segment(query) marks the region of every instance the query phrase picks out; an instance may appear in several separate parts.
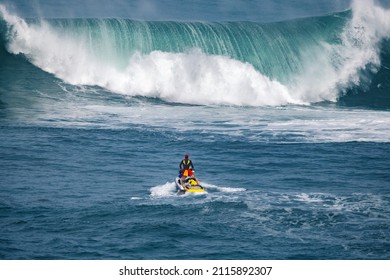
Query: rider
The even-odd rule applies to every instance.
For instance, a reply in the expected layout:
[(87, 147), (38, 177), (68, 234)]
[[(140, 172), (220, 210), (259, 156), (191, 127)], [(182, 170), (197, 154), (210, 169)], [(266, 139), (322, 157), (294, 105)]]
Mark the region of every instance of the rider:
[(194, 168), (192, 161), (189, 159), (189, 155), (187, 154), (186, 154), (184, 159), (180, 162), (179, 169), (180, 169), (180, 173), (179, 178), (180, 176), (182, 182), (183, 178), (190, 176), (193, 176)]

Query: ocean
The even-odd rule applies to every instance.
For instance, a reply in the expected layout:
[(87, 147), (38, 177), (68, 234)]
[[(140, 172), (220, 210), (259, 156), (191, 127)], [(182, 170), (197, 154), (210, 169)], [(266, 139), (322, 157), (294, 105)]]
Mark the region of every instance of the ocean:
[[(361, 0), (347, 1), (174, 1), (55, 1), (16, 1), (0, 2), (0, 259), (143, 260), (265, 260), (321, 260), (390, 259), (390, 3), (386, 1)], [(177, 195), (175, 182), (180, 162), (187, 152), (193, 162), (198, 179), (206, 189), (205, 193)]]

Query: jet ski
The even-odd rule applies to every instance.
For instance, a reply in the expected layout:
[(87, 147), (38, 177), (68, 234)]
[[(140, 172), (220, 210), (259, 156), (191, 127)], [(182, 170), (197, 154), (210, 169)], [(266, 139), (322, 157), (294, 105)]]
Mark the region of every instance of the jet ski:
[(189, 177), (185, 177), (181, 185), (180, 179), (178, 176), (175, 180), (176, 186), (178, 190), (178, 194), (193, 193), (201, 193), (205, 191), (203, 186), (201, 186), (195, 176), (187, 176)]

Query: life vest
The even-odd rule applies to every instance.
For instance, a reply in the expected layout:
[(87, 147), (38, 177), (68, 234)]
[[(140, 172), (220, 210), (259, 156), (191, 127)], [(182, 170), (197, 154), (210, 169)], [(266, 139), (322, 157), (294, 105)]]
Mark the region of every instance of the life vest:
[(183, 159), (182, 162), (182, 168), (183, 170), (187, 169), (191, 169), (190, 168), (192, 164), (191, 165), (191, 160), (189, 159)]

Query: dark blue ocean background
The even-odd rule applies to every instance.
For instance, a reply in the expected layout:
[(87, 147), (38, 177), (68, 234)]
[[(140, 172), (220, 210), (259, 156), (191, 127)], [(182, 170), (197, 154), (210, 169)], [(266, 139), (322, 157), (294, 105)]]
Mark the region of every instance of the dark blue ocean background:
[[(0, 1), (0, 259), (325, 259), (390, 259), (390, 3), (386, 1), (174, 1), (42, 1)], [(187, 152), (193, 161), (198, 178), (207, 190), (204, 194), (177, 195), (174, 182), (180, 161)]]

